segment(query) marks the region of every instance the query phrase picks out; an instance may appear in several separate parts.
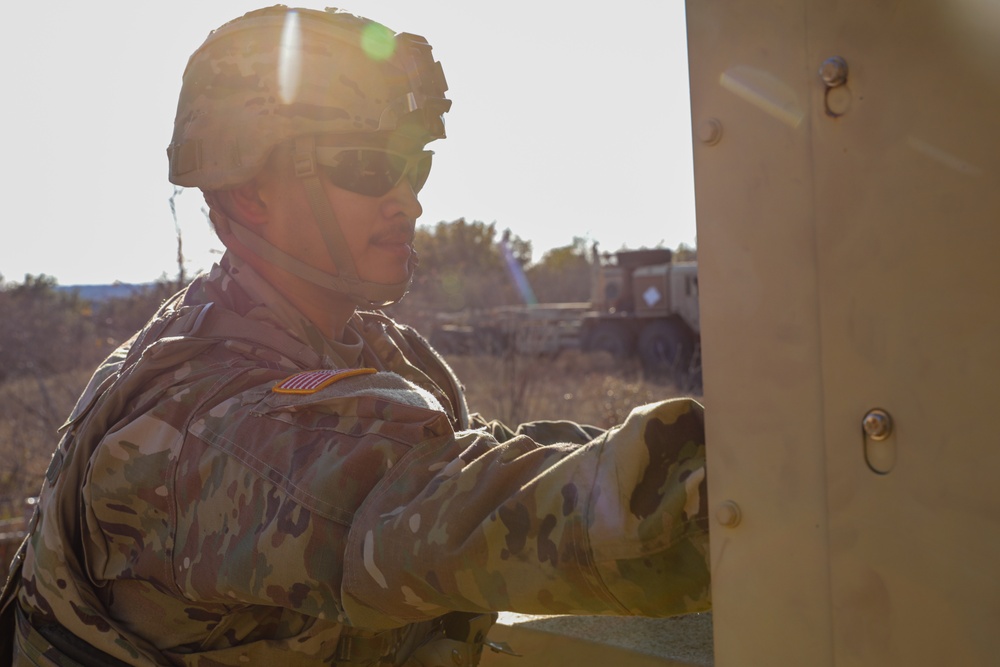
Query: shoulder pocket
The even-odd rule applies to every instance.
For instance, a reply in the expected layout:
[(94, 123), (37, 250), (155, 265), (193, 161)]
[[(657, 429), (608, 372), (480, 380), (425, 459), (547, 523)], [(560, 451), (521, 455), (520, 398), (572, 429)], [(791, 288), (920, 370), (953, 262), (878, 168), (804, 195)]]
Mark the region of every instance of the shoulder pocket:
[(452, 436), (450, 423), (433, 396), (393, 373), (379, 373), (346, 378), (311, 394), (291, 394), (274, 392), (272, 387), (258, 387), (213, 408), (193, 422), (189, 432), (213, 448), (225, 452), (312, 511), (346, 524), (350, 522), (356, 509), (383, 475), (414, 447), (426, 441)]

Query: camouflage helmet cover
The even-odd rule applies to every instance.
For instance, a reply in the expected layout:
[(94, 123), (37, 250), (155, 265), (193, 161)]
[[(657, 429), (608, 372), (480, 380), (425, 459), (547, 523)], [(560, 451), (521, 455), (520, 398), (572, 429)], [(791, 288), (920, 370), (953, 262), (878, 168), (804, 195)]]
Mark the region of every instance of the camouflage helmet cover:
[(171, 144), (168, 148), (171, 183), (213, 191), (241, 185), (257, 174), (276, 145), (299, 136), (333, 133), (363, 133), (395, 130), (405, 122), (416, 121), (428, 140), (444, 137), (443, 115), (452, 103), (444, 97), (447, 85), (439, 62), (434, 61), (425, 38), (405, 33), (395, 34), (378, 23), (338, 10), (293, 9), (280, 5), (251, 12), (214, 30), (190, 59), (184, 74)]

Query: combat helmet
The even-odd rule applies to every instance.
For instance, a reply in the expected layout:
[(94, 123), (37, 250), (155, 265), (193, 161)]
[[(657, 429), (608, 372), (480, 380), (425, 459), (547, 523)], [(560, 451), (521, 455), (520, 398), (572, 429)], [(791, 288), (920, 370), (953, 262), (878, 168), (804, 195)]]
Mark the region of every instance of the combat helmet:
[(338, 274), (325, 273), (283, 252), (246, 227), (232, 220), (223, 220), (242, 244), (259, 256), (312, 283), (350, 296), (361, 306), (383, 306), (398, 300), (407, 290), (416, 260), (412, 259), (408, 278), (401, 284), (385, 285), (361, 280), (318, 176), (314, 138), (318, 135), (392, 132), (407, 127), (427, 141), (445, 137), (443, 115), (452, 105), (444, 96), (447, 86), (440, 64), (433, 59), (430, 46), (422, 36), (393, 32), (379, 23), (332, 8), (324, 11), (276, 6), (250, 12), (213, 31), (190, 58), (184, 73), (172, 140), (168, 148), (170, 182), (180, 186), (197, 187), (208, 193), (242, 185), (259, 173), (275, 146), (294, 140), (295, 173), (302, 179), (313, 211)]

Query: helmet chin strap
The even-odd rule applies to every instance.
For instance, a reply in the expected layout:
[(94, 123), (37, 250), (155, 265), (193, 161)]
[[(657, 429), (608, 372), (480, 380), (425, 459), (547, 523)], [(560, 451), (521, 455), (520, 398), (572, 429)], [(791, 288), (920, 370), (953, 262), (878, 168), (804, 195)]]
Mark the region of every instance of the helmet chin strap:
[(310, 136), (296, 139), (294, 161), (297, 176), (302, 179), (310, 207), (329, 254), (339, 273), (335, 275), (316, 268), (285, 252), (242, 224), (230, 218), (217, 206), (211, 206), (211, 218), (218, 228), (229, 230), (241, 244), (260, 258), (314, 285), (348, 296), (360, 308), (381, 308), (397, 302), (408, 292), (417, 264), (416, 253), (412, 251), (408, 262), (406, 279), (400, 283), (386, 284), (362, 280), (357, 275), (356, 267), (338, 221), (324, 189), (315, 166), (314, 138)]
[(211, 212), (212, 218), (217, 227), (229, 229), (230, 233), (246, 248), (265, 261), (312, 284), (328, 290), (346, 295), (360, 308), (380, 308), (398, 302), (408, 291), (417, 262), (415, 253), (411, 255), (408, 267), (408, 276), (405, 281), (393, 284), (384, 284), (343, 277), (325, 272), (312, 266), (285, 252), (245, 226), (229, 218), (214, 208)]

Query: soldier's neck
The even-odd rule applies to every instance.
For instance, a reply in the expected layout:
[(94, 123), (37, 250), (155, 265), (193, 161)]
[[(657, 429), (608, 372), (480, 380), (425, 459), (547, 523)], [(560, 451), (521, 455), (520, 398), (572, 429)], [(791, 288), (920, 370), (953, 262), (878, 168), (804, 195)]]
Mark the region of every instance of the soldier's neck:
[(296, 289), (286, 289), (278, 285), (274, 285), (303, 315), (310, 320), (325, 337), (332, 341), (343, 342), (345, 327), (355, 312), (355, 304), (344, 295), (321, 288), (308, 283)]
[(355, 311), (355, 303), (346, 295), (323, 288), (262, 260), (248, 252), (243, 258), (277, 291), (317, 328), (324, 337), (333, 342), (343, 342), (345, 328)]

